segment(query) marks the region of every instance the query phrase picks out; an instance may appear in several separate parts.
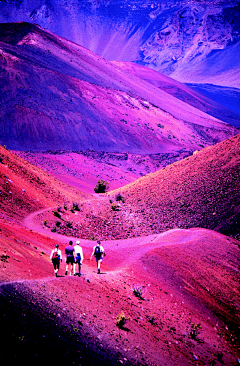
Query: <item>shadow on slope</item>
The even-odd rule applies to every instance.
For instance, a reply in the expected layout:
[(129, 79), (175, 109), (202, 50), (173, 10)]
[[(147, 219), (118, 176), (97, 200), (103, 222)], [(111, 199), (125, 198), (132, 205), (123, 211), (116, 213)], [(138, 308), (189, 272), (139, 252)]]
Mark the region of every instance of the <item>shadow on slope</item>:
[[(32, 365), (33, 362), (39, 364), (47, 363), (48, 364), (58, 363), (86, 365), (121, 365), (119, 358), (122, 354), (102, 346), (97, 338), (89, 337), (89, 332), (81, 326), (81, 334), (78, 334), (79, 323), (72, 325), (73, 319), (65, 314), (66, 309), (62, 309), (61, 306), (55, 306), (47, 299), (42, 297), (39, 290), (37, 299), (35, 291), (26, 285), (22, 284), (9, 284), (7, 285), (1, 285), (0, 296), (0, 307), (1, 329), (4, 329), (4, 335), (1, 344), (0, 358), (2, 362), (6, 362), (9, 364), (19, 364), (23, 361), (25, 365)], [(134, 365), (134, 362), (125, 362), (126, 365)], [(64, 322), (60, 319), (64, 317)], [(11, 352), (6, 351), (11, 349)]]
[[(238, 88), (221, 86), (209, 84), (187, 84), (190, 88), (215, 101), (219, 103), (227, 108), (229, 112), (232, 111), (236, 114), (237, 119), (235, 123), (233, 118), (231, 122), (219, 117), (217, 118), (224, 120), (229, 123), (239, 128), (240, 114), (240, 89)], [(230, 117), (230, 112), (229, 115)]]
[(123, 62), (112, 62), (119, 68), (130, 74), (138, 77), (162, 90), (180, 100), (206, 113), (232, 125), (239, 128), (240, 126), (240, 104), (239, 97), (240, 91), (236, 88), (225, 87), (203, 84), (190, 84), (186, 85), (154, 70), (133, 63)]

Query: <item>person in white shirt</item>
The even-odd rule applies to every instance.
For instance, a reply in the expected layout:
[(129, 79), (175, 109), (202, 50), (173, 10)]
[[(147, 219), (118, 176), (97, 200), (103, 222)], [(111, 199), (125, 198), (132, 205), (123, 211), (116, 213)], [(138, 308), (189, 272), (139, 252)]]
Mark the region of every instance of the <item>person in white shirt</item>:
[[(75, 258), (73, 272), (74, 272), (74, 276), (78, 275), (79, 277), (81, 274), (81, 268), (84, 257), (83, 258), (83, 254), (82, 247), (79, 245), (80, 243), (79, 239), (77, 242), (76, 240), (76, 245), (74, 246)], [(76, 267), (78, 264), (78, 272), (76, 272)]]
[(54, 249), (52, 251), (50, 257), (50, 261), (51, 259), (54, 267), (54, 273), (57, 278), (57, 276), (60, 266), (60, 260), (62, 263), (62, 254), (58, 244), (56, 244)]
[(103, 254), (104, 256), (106, 255), (103, 247), (100, 244), (102, 243), (99, 241), (97, 241), (97, 245), (95, 247), (94, 245), (93, 251), (90, 258), (91, 260), (93, 255), (94, 255), (96, 259), (98, 272), (96, 273), (100, 274), (100, 269), (101, 263), (103, 259)]

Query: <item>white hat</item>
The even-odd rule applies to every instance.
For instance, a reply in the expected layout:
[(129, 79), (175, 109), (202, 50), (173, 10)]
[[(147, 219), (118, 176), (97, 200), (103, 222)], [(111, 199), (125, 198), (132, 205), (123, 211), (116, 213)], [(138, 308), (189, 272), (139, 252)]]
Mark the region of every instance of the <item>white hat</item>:
[(76, 244), (80, 244), (80, 241), (78, 240), (77, 239)]

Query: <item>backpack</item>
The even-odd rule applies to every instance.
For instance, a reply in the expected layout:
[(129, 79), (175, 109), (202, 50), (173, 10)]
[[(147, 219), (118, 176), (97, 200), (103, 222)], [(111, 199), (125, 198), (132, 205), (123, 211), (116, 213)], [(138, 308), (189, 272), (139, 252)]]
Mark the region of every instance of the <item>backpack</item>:
[(100, 246), (97, 245), (95, 248), (94, 256), (97, 258), (100, 258), (101, 256), (101, 251)]
[(59, 259), (58, 250), (54, 252), (52, 258), (52, 260), (57, 259)]
[(81, 261), (81, 257), (80, 253), (77, 253), (76, 256), (76, 261)]

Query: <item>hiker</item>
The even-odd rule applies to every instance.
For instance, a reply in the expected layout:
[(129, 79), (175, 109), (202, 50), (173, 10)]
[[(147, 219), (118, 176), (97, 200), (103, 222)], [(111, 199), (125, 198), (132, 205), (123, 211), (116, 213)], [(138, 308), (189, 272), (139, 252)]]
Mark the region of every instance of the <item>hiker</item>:
[[(74, 247), (75, 255), (75, 259), (73, 267), (74, 276), (78, 275), (80, 278), (81, 274), (81, 268), (83, 260), (83, 254), (82, 247), (78, 244), (80, 244), (80, 241), (76, 241), (76, 245)], [(78, 273), (76, 273), (76, 268), (78, 264)]]
[(62, 263), (62, 254), (58, 244), (56, 244), (54, 249), (52, 251), (50, 257), (50, 261), (51, 259), (54, 267), (54, 273), (57, 278), (58, 271), (60, 267), (60, 260)]
[(96, 259), (98, 272), (96, 273), (100, 274), (100, 266), (103, 259), (103, 254), (104, 256), (106, 255), (104, 251), (104, 249), (100, 244), (102, 243), (99, 241), (97, 241), (97, 245), (95, 247), (94, 245), (93, 251), (90, 258), (91, 260), (93, 255), (94, 255)]
[[(71, 276), (73, 270), (74, 258), (74, 251), (73, 242), (71, 241), (69, 241), (69, 245), (65, 248), (66, 260), (66, 270), (65, 275), (67, 275), (69, 270), (69, 275)], [(70, 271), (69, 269), (70, 266)]]

